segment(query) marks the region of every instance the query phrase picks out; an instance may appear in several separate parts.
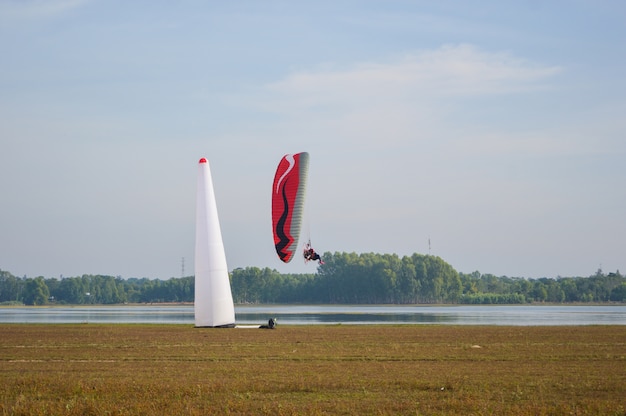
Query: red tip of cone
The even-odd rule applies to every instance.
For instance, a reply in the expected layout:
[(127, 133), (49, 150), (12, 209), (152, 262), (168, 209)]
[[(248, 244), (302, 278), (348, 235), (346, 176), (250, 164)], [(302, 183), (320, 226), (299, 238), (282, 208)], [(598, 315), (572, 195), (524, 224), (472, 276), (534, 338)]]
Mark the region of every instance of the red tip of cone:
[(201, 158), (199, 161), (199, 163), (207, 163), (207, 162), (206, 158)]

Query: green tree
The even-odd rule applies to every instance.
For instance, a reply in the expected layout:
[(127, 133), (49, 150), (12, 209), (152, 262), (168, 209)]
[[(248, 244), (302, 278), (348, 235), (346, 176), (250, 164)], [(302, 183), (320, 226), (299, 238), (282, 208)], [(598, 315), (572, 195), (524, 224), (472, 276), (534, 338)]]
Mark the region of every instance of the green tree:
[(9, 272), (0, 270), (0, 302), (7, 302), (18, 301), (20, 297), (20, 294), (23, 288), (23, 281), (14, 276)]
[(30, 305), (43, 305), (47, 303), (50, 295), (49, 290), (47, 286), (43, 277), (39, 275), (39, 277), (32, 279), (27, 279), (25, 283), (24, 298), (23, 300), (25, 304)]
[(548, 298), (548, 293), (545, 284), (541, 281), (535, 281), (532, 292), (532, 295), (535, 301), (540, 302), (545, 302)]
[(417, 295), (420, 288), (417, 276), (415, 264), (411, 261), (410, 257), (404, 256), (402, 260), (401, 268), (398, 274), (395, 297), (399, 303), (405, 304), (408, 303), (417, 303)]
[(618, 302), (626, 302), (626, 282), (622, 282), (619, 286), (614, 287), (611, 291), (610, 298), (611, 301)]

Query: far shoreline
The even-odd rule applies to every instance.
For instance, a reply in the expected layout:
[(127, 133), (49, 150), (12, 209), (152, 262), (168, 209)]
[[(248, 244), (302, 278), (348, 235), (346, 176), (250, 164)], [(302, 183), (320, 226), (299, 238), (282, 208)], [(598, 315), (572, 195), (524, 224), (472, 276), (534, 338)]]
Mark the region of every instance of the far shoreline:
[[(308, 303), (235, 303), (235, 307), (256, 306), (260, 307), (265, 306), (313, 306), (362, 307), (374, 306), (395, 307), (468, 307), (476, 306), (478, 307), (527, 306), (561, 306), (565, 307), (570, 306), (626, 306), (625, 302), (612, 302), (575, 302), (567, 303), (545, 302), (539, 303), (535, 302), (531, 303), (491, 304), (464, 304), (458, 303), (454, 304), (444, 303), (406, 304), (355, 304), (333, 303), (328, 304)], [(17, 308), (44, 308), (65, 307), (78, 308), (101, 307), (146, 307), (150, 306), (163, 307), (188, 306), (193, 306), (195, 302), (148, 302), (144, 303), (126, 303), (104, 304), (99, 303), (89, 304), (72, 304), (50, 303), (42, 305), (8, 304), (0, 303), (0, 309)]]

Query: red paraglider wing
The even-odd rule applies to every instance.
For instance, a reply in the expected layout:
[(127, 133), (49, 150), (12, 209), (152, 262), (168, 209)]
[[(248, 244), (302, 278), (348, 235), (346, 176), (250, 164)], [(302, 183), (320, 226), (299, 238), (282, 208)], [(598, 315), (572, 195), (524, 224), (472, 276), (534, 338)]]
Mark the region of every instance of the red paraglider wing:
[(301, 153), (285, 155), (281, 160), (275, 174), (272, 191), (272, 221), (274, 242), (277, 254), (282, 261), (286, 263), (292, 259), (297, 248), (302, 220), (309, 156), (305, 151)]

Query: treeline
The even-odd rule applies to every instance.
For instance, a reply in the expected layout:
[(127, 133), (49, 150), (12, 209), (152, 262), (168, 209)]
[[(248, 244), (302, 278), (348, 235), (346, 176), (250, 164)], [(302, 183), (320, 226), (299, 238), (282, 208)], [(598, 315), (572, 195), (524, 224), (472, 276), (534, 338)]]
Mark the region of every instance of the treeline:
[(600, 270), (590, 277), (569, 277), (530, 279), (482, 274), (478, 271), (468, 274), (459, 272), (439, 257), (417, 254), (402, 257), (386, 254), (325, 253), (323, 257), (325, 264), (319, 267), (317, 274), (303, 275), (282, 275), (274, 270), (253, 267), (233, 270), (231, 281), (235, 303), (302, 303), (385, 304), (496, 304), (557, 303), (626, 302), (626, 278), (618, 272), (605, 274)]
[(32, 305), (43, 305), (51, 303), (64, 304), (111, 304), (134, 303), (173, 302), (194, 302), (194, 277), (172, 278), (168, 280), (137, 278), (124, 279), (118, 276), (92, 275), (85, 275), (78, 277), (66, 277), (61, 279), (40, 277), (32, 278), (18, 278), (5, 271), (0, 271), (0, 303), (8, 303)]
[[(325, 265), (319, 266), (316, 274), (283, 274), (268, 268), (247, 267), (233, 270), (230, 277), (234, 301), (239, 304), (256, 303), (393, 304), (519, 304), (539, 302), (569, 303), (576, 302), (626, 302), (626, 278), (618, 272), (605, 274), (600, 270), (590, 277), (569, 277), (528, 279), (477, 273), (460, 273), (439, 257), (419, 254), (401, 257), (394, 254), (324, 253)], [(49, 303), (66, 304), (98, 304), (188, 302), (194, 302), (194, 276), (164, 280), (142, 278), (124, 279), (118, 276), (89, 275), (61, 278), (20, 278), (0, 269), (0, 303), (8, 304), (44, 305)]]

